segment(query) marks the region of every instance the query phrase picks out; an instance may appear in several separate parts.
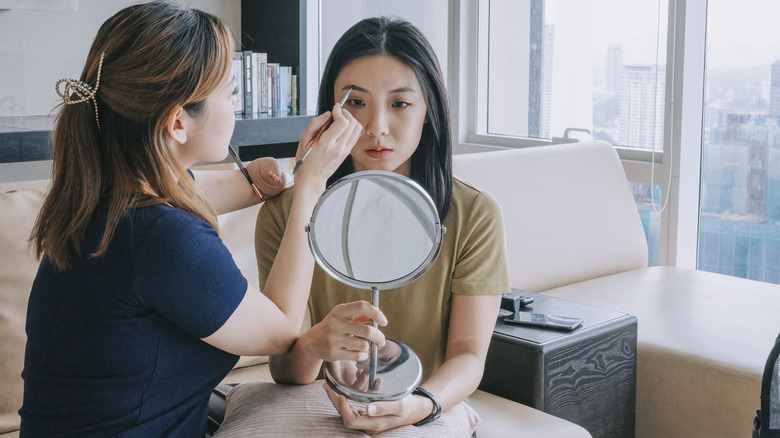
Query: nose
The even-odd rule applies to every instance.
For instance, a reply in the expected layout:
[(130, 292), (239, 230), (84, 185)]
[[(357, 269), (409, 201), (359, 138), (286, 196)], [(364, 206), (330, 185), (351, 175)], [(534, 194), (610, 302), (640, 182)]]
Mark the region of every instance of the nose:
[(389, 133), (387, 115), (385, 109), (381, 107), (376, 106), (370, 110), (367, 119), (364, 124), (364, 132), (371, 137), (377, 137), (385, 135)]

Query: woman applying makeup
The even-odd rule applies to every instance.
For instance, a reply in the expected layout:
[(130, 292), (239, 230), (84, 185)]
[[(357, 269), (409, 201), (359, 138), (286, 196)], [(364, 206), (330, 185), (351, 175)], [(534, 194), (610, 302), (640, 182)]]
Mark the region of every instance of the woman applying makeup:
[[(424, 395), (409, 395), (397, 401), (372, 402), (363, 410), (354, 410), (347, 400), (326, 387), (328, 395), (348, 428), (377, 433), (403, 425), (434, 422), (439, 408), (445, 411), (464, 401), (478, 386), (502, 293), (509, 291), (501, 213), (491, 196), (452, 176), (449, 102), (438, 62), (428, 41), (417, 28), (404, 20), (388, 18), (364, 19), (348, 30), (335, 45), (324, 71), (319, 96), (319, 110), (324, 110), (348, 90), (352, 90), (344, 106), (364, 126), (360, 139), (330, 181), (357, 171), (380, 170), (395, 172), (413, 179), (429, 192), (447, 229), (440, 254), (431, 269), (412, 284), (382, 293), (382, 312), (366, 302), (366, 291), (345, 286), (316, 266), (309, 301), (309, 319), (305, 319), (300, 337), (288, 352), (271, 357), (271, 373), (277, 382), (303, 384), (317, 379), (323, 361), (367, 359), (370, 341), (384, 345), (384, 335), (407, 344), (422, 359)], [(287, 225), (291, 189), (265, 204), (258, 215), (256, 241), (261, 285), (265, 283), (279, 238)], [(381, 332), (365, 323), (372, 319), (382, 326)]]
[[(296, 338), (304, 315), (311, 277), (300, 275), (301, 270), (311, 272), (314, 264), (303, 229), (329, 177), (357, 140), (361, 127), (352, 116), (337, 106), (332, 111), (334, 122), (322, 136), (300, 174), (290, 217), (291, 228), (285, 233), (263, 295), (247, 283), (219, 236), (216, 213), (260, 202), (240, 171), (191, 173), (187, 170), (197, 162), (224, 160), (234, 128), (236, 97), (232, 71), (233, 35), (222, 21), (210, 14), (161, 0), (125, 7), (102, 24), (94, 40), (80, 78), (59, 80), (57, 90), (63, 101), (53, 134), (54, 151), (52, 183), (29, 239), (41, 261), (30, 295), (26, 321), (27, 340), (23, 371), (24, 387), (20, 435), (24, 437), (76, 436), (81, 437), (202, 437), (205, 433), (210, 392), (235, 365), (240, 355), (276, 354), (285, 351)], [(314, 119), (302, 135), (304, 145), (331, 116), (330, 112)], [(209, 203), (209, 197), (220, 197), (221, 205)], [(264, 178), (250, 165), (259, 184)]]

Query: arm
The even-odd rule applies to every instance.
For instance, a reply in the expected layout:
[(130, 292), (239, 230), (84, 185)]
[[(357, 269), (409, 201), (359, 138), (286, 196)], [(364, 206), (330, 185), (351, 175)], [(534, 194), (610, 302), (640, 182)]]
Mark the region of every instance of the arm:
[[(454, 407), (477, 389), (482, 377), (484, 365), (500, 304), (500, 295), (463, 295), (453, 294), (445, 362), (422, 386), (438, 397), (444, 410)], [(432, 406), (429, 400), (425, 399), (429, 408), (422, 419), (430, 413)]]
[[(334, 122), (322, 136), (307, 159), (307, 164), (297, 176), (296, 188), (286, 229), (282, 238), (276, 258), (268, 275), (263, 295), (250, 287), (242, 301), (224, 325), (203, 340), (230, 353), (245, 355), (273, 354), (285, 351), (298, 335), (306, 308), (306, 302), (311, 284), (311, 275), (301, 275), (301, 272), (312, 272), (314, 261), (309, 250), (305, 228), (317, 200), (325, 188), (326, 180), (347, 155), (358, 138), (362, 128), (352, 116), (337, 105), (333, 112)], [(311, 120), (301, 139), (298, 154), (303, 154), (302, 147), (328, 119), (328, 113)]]
[(278, 383), (301, 384), (311, 383), (316, 379), (323, 361), (349, 360), (358, 361), (368, 359), (370, 340), (379, 346), (383, 346), (385, 342), (383, 334), (377, 329), (368, 324), (372, 319), (377, 321), (378, 325), (383, 326), (387, 324), (385, 316), (375, 307), (364, 301), (338, 305), (318, 324), (311, 326), (311, 318), (307, 309), (299, 338), (287, 352), (269, 357), (270, 368), (273, 379)]
[(289, 177), (276, 160), (272, 158), (265, 157), (254, 160), (245, 166), (255, 184), (263, 195), (264, 199), (258, 198), (243, 174), (238, 170), (192, 170), (195, 182), (219, 214), (235, 211), (251, 206), (280, 193)]

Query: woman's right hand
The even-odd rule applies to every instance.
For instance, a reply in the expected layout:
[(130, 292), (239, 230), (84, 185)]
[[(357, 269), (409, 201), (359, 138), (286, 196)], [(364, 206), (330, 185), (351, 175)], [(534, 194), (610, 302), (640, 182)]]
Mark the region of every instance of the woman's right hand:
[(379, 326), (385, 326), (388, 322), (380, 310), (364, 300), (336, 305), (322, 321), (313, 326), (302, 335), (298, 342), (304, 347), (307, 355), (314, 358), (330, 362), (342, 360), (357, 361), (367, 360), (369, 356), (370, 342), (374, 342), (377, 346), (382, 347), (385, 343), (385, 338), (380, 330), (370, 325), (371, 320), (376, 321)]
[(302, 134), (296, 155), (296, 162), (302, 158), (308, 149), (309, 144), (316, 138), (320, 130), (333, 118), (333, 122), (311, 146), (311, 150), (295, 177), (296, 187), (308, 181), (324, 182), (331, 176), (351, 151), (361, 134), (362, 126), (351, 114), (337, 103), (331, 112), (324, 113), (312, 119)]

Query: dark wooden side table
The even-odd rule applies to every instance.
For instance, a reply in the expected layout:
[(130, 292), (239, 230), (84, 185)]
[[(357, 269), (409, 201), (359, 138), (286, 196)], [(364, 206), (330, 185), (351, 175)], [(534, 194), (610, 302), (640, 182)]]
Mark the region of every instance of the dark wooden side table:
[(534, 302), (523, 311), (582, 318), (583, 325), (571, 332), (503, 323), (503, 318), (498, 318), (487, 356), (485, 370), (480, 389), (535, 408), (582, 426), (595, 438), (635, 436), (637, 323), (636, 316), (524, 291), (514, 291), (534, 298)]

